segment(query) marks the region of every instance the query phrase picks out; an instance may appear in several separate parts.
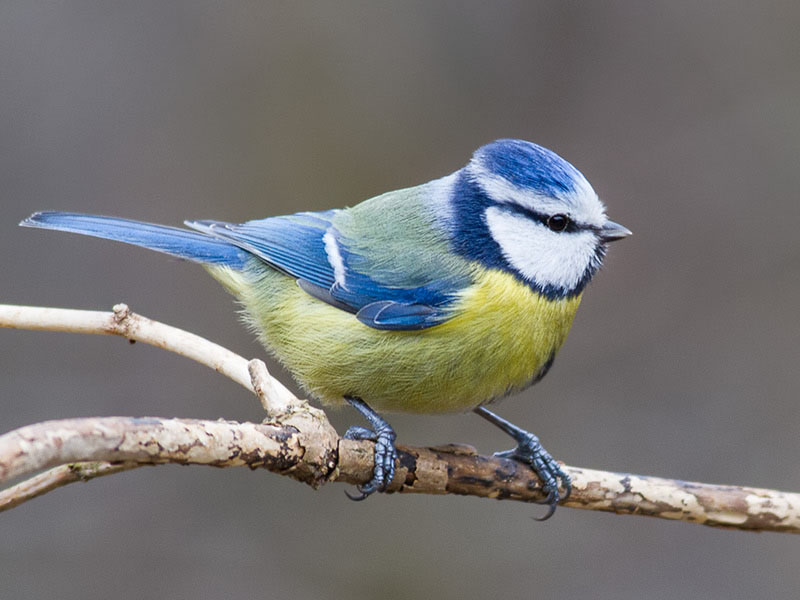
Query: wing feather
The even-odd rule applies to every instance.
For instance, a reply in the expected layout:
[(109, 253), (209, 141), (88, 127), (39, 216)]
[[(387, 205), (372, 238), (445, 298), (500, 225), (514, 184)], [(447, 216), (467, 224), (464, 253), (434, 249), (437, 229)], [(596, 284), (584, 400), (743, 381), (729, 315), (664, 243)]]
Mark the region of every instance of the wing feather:
[(234, 224), (216, 221), (189, 221), (187, 225), (248, 251), (276, 269), (294, 278), (306, 293), (339, 309), (354, 313), (361, 322), (376, 329), (395, 330), (416, 330), (431, 327), (447, 320), (451, 315), (451, 307), (459, 292), (471, 280), (471, 271), (450, 253), (444, 233), (434, 227), (433, 218), (425, 212), (423, 204), (424, 190), (422, 186), (380, 196), (350, 209), (298, 214)]

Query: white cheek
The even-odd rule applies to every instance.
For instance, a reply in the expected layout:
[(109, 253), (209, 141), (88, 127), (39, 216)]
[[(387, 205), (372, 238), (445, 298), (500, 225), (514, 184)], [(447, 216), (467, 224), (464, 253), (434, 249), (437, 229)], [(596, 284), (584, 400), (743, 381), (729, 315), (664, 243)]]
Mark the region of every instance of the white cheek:
[(571, 233), (557, 233), (550, 230), (545, 226), (523, 216), (505, 211), (499, 207), (488, 207), (485, 214), (490, 233), (499, 246), (507, 262), (526, 279), (543, 286), (549, 285), (569, 290), (575, 288), (583, 277), (588, 267), (592, 265), (595, 259), (596, 239), (592, 232), (586, 231)]

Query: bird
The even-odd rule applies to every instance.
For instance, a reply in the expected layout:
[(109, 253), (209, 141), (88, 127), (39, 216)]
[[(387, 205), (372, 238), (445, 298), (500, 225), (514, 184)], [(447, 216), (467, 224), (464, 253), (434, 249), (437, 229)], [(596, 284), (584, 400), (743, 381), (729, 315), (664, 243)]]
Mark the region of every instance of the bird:
[(287, 368), (305, 392), (325, 405), (352, 405), (370, 425), (349, 427), (344, 437), (375, 441), (373, 476), (350, 499), (361, 500), (388, 487), (395, 474), (396, 433), (383, 415), (394, 412), (433, 414), (473, 411), (513, 437), (517, 447), (495, 454), (529, 465), (540, 478), (548, 519), (571, 492), (571, 479), (536, 437), (489, 410), (486, 406), (530, 386), (545, 377), (567, 336), (585, 288), (600, 267), (609, 243), (629, 236), (631, 231), (607, 218), (605, 206), (582, 173), (558, 154), (534, 143), (517, 139), (500, 139), (479, 147), (463, 167), (451, 174), (414, 187), (387, 192), (347, 208), (276, 216), (237, 224), (213, 220), (185, 220), (186, 229), (105, 216), (56, 211), (37, 212), (21, 222), (22, 226), (71, 232), (128, 243), (199, 263), (241, 303), (244, 320), (271, 354)]

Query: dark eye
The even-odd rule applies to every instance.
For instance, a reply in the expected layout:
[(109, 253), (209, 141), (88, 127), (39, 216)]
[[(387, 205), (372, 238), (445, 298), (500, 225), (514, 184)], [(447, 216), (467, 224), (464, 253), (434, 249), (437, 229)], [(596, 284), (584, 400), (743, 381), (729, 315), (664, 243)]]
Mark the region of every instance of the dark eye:
[(563, 214), (558, 214), (549, 216), (546, 223), (550, 230), (557, 232), (562, 232), (569, 226), (570, 222), (569, 217)]

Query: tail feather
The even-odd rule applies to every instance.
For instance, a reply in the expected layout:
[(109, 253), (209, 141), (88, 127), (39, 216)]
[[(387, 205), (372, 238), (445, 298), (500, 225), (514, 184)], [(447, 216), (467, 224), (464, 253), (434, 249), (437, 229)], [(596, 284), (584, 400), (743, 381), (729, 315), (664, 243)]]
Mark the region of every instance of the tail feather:
[(76, 233), (123, 242), (143, 247), (200, 263), (225, 265), (234, 268), (241, 268), (247, 260), (249, 253), (221, 239), (189, 230), (113, 217), (75, 213), (53, 211), (49, 212), (37, 212), (21, 222), (21, 226), (56, 230)]

